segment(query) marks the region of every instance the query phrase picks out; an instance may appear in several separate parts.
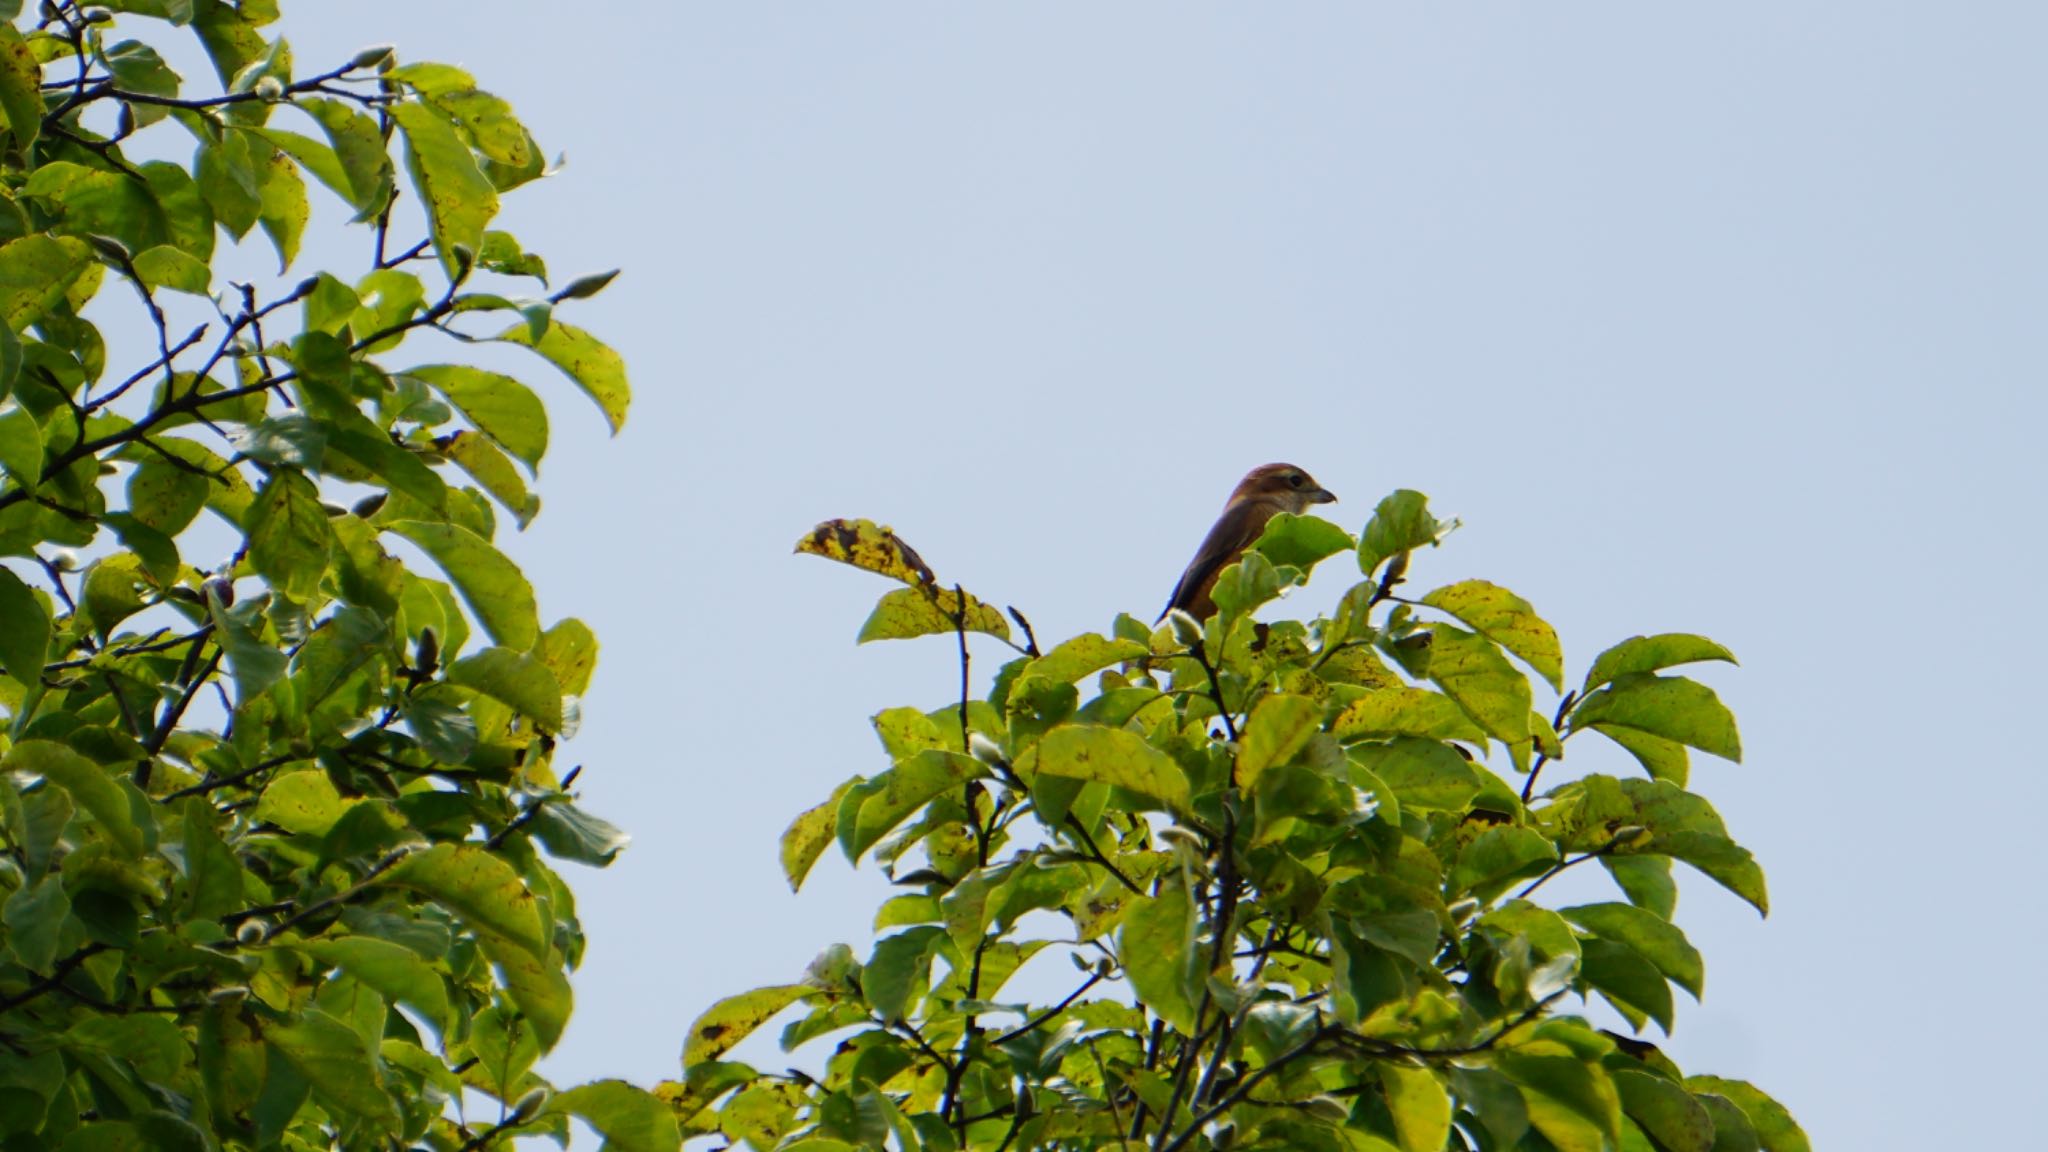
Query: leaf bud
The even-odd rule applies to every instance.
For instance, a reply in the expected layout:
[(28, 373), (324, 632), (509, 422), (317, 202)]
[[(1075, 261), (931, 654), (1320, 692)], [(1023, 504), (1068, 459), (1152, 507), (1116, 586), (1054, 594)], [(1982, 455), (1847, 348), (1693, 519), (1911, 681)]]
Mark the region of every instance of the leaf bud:
[(1446, 909), (1447, 914), (1453, 922), (1461, 922), (1470, 917), (1479, 908), (1479, 903), (1476, 899), (1468, 897), (1455, 902)]
[(424, 675), (431, 676), (438, 670), (439, 643), (436, 631), (431, 626), (422, 629), (416, 645), (415, 667)]
[(1653, 838), (1653, 833), (1646, 826), (1630, 824), (1616, 829), (1610, 843), (1617, 848), (1633, 849), (1643, 847)]
[(260, 944), (266, 939), (268, 931), (267, 925), (260, 918), (252, 918), (241, 922), (236, 931), (236, 942), (244, 947)]
[(231, 607), (235, 601), (235, 589), (233, 581), (225, 576), (216, 576), (207, 580), (204, 585), (204, 593), (224, 608)]
[(974, 732), (969, 735), (968, 748), (973, 757), (983, 763), (993, 767), (1007, 766), (1008, 762), (1001, 748), (991, 739), (979, 732)]
[(1176, 608), (1167, 613), (1168, 623), (1177, 642), (1191, 649), (1202, 642), (1202, 627), (1199, 621), (1184, 610)]
[(76, 551), (66, 548), (57, 548), (51, 550), (47, 558), (51, 566), (59, 572), (72, 572), (77, 570), (79, 566), (79, 559)]
[(352, 513), (361, 519), (370, 519), (383, 507), (389, 495), (384, 492), (377, 492), (363, 498), (356, 503), (351, 509)]
[(257, 80), (252, 90), (257, 99), (272, 103), (279, 102), (284, 98), (285, 90), (283, 83), (276, 76), (266, 75)]
[(105, 24), (113, 22), (115, 13), (104, 7), (85, 8), (82, 13), (85, 22), (89, 24)]
[(232, 1005), (244, 999), (251, 993), (248, 985), (223, 985), (210, 991), (207, 995), (208, 1000), (217, 1004)]
[(552, 299), (557, 302), (570, 299), (581, 299), (595, 296), (619, 275), (619, 270), (615, 269), (610, 271), (584, 276), (574, 280), (553, 295)]
[(336, 503), (323, 501), (320, 506), (329, 518), (337, 518), (349, 514), (350, 510)]
[(351, 68), (360, 69), (382, 65), (391, 58), (395, 52), (395, 46), (387, 43), (366, 47), (360, 50), (351, 60)]
[(530, 1119), (546, 1105), (551, 1095), (551, 1089), (544, 1085), (537, 1085), (519, 1097), (513, 1106), (505, 1124), (510, 1125), (520, 1124)]
[(1318, 1095), (1298, 1105), (1310, 1115), (1330, 1123), (1342, 1123), (1350, 1117), (1351, 1107), (1338, 1097), (1327, 1095)]
[(38, 9), (40, 19), (44, 21), (53, 21), (59, 18), (59, 7), (51, 0), (41, 0)]

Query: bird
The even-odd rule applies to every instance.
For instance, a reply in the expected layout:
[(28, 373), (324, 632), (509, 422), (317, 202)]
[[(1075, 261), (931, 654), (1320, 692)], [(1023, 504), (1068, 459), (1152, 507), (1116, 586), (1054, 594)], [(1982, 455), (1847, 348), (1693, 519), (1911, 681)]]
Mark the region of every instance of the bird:
[(1178, 581), (1159, 620), (1177, 608), (1200, 620), (1212, 615), (1217, 610), (1211, 594), (1220, 572), (1236, 561), (1260, 536), (1271, 518), (1280, 511), (1300, 515), (1312, 505), (1335, 502), (1338, 497), (1318, 484), (1305, 470), (1291, 464), (1275, 463), (1253, 468), (1234, 488), (1220, 515)]

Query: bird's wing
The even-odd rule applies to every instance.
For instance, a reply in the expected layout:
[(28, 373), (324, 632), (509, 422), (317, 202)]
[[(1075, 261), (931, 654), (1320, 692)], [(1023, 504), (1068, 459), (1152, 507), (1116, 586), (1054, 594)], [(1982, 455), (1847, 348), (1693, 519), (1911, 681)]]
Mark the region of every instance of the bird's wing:
[(1248, 500), (1231, 504), (1217, 520), (1182, 575), (1160, 617), (1175, 608), (1187, 609), (1199, 599), (1219, 572), (1237, 559), (1244, 549), (1256, 540), (1275, 510), (1264, 501)]

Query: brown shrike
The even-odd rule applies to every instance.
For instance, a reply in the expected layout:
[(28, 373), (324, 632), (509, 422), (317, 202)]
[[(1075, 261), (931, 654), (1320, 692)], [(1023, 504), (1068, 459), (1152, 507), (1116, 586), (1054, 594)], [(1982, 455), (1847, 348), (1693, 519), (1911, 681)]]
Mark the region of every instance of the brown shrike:
[(1180, 578), (1161, 617), (1178, 608), (1201, 620), (1216, 613), (1212, 590), (1221, 571), (1236, 561), (1261, 536), (1269, 520), (1279, 511), (1302, 515), (1311, 505), (1334, 502), (1337, 496), (1323, 488), (1301, 468), (1276, 462), (1253, 469), (1237, 484), (1219, 517)]

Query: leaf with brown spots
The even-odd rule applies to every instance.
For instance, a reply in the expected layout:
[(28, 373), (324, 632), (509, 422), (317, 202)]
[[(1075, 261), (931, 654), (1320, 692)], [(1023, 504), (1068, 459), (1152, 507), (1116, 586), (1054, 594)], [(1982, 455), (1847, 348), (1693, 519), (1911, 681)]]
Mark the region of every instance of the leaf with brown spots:
[(816, 990), (806, 985), (795, 984), (763, 987), (719, 1001), (691, 1023), (685, 1044), (682, 1062), (685, 1069), (704, 1062), (717, 1059), (761, 1025), (805, 994)]
[(884, 596), (863, 626), (858, 638), (861, 643), (882, 639), (897, 639), (938, 634), (949, 634), (964, 626), (965, 630), (993, 635), (1006, 640), (1010, 637), (1009, 627), (1000, 610), (977, 599), (970, 594), (965, 595), (964, 619), (960, 619), (962, 594), (951, 589), (913, 588), (893, 591)]
[(918, 554), (889, 528), (865, 519), (835, 519), (822, 522), (796, 544), (795, 551), (834, 560), (916, 586), (936, 584), (936, 577)]

